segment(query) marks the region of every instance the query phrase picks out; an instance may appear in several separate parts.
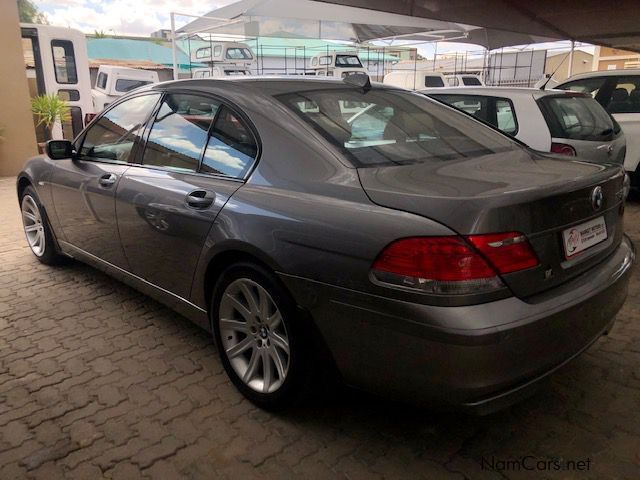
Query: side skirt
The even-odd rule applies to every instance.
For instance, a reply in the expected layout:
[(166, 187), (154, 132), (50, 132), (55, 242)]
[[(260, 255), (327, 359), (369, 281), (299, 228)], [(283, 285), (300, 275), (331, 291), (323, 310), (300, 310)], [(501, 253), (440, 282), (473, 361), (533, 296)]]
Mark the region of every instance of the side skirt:
[(103, 260), (96, 256), (59, 239), (58, 241), (63, 253), (71, 257), (102, 271), (120, 281), (145, 294), (184, 316), (200, 327), (210, 332), (210, 324), (207, 311), (185, 299), (162, 288), (117, 266)]

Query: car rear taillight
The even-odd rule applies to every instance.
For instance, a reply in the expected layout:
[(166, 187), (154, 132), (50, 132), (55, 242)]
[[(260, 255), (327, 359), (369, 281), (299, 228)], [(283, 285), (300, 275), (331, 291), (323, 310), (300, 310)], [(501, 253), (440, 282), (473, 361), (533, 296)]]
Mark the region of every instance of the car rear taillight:
[(538, 260), (525, 236), (516, 232), (484, 235), (431, 237), (416, 237), (397, 240), (386, 247), (380, 254), (372, 266), (372, 276), (376, 281), (395, 286), (409, 288), (436, 294), (465, 294), (482, 293), (499, 289), (505, 287), (499, 275), (529, 268), (538, 265)]
[(563, 155), (572, 156), (576, 156), (576, 152), (574, 148), (570, 145), (559, 143), (553, 142), (551, 145), (551, 152)]

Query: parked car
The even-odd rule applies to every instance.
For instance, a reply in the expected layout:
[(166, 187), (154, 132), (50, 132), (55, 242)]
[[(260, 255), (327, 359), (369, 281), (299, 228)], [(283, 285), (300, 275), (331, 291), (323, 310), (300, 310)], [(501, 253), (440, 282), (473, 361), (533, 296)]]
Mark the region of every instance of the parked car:
[(196, 79), (201, 78), (217, 78), (221, 77), (242, 75), (247, 76), (251, 75), (250, 70), (242, 67), (232, 66), (234, 65), (213, 65), (207, 68), (201, 68), (193, 69), (192, 74), (192, 78)]
[(398, 70), (392, 71), (384, 76), (383, 83), (387, 85), (403, 88), (410, 90), (420, 90), (426, 88), (443, 88), (449, 86), (447, 79), (442, 73), (435, 72), (425, 69), (414, 70)]
[(333, 362), (347, 384), (415, 402), (440, 402), (482, 413), (501, 408), (527, 395), (544, 378), (586, 349), (610, 328), (625, 299), (635, 253), (623, 230), (625, 175), (620, 166), (563, 160), (536, 152), (476, 120), (424, 96), (377, 84), (372, 86), (365, 75), (350, 75), (345, 80), (239, 77), (227, 80), (186, 80), (145, 86), (110, 105), (73, 141), (49, 141), (46, 154), (30, 159), (18, 177), (17, 189), (27, 241), (36, 258), (47, 265), (69, 256), (97, 267), (174, 308), (213, 333), (223, 365), (234, 385), (249, 399), (262, 407), (279, 407), (295, 400), (300, 392), (318, 382), (317, 368)]
[(589, 95), (572, 92), (526, 88), (492, 87), (462, 88), (423, 90), (428, 96), (464, 111), (514, 137), (536, 150), (574, 156), (593, 161), (623, 164), (626, 151), (626, 139), (616, 121), (594, 100)]
[(627, 138), (627, 152), (625, 160), (625, 168), (630, 175), (633, 187), (640, 187), (640, 172), (637, 171), (640, 159), (640, 69), (624, 70), (612, 70), (591, 72), (575, 75), (554, 87), (556, 89), (576, 91), (592, 95), (619, 123)]

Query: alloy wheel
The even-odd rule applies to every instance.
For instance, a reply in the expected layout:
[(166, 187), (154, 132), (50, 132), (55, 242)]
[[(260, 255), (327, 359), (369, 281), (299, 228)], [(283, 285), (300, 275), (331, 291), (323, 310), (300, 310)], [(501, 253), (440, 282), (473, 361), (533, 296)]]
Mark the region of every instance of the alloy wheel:
[(38, 206), (33, 198), (28, 194), (23, 197), (21, 204), (21, 209), (24, 228), (28, 243), (34, 254), (39, 257), (43, 255), (45, 250), (46, 242), (43, 220)]
[(246, 278), (240, 278), (229, 284), (222, 295), (219, 310), (219, 328), (224, 352), (234, 371), (245, 385), (258, 392), (266, 394), (274, 392), (280, 388), (286, 379), (289, 368), (290, 356), (289, 337), (280, 310), (267, 290), (254, 281)]

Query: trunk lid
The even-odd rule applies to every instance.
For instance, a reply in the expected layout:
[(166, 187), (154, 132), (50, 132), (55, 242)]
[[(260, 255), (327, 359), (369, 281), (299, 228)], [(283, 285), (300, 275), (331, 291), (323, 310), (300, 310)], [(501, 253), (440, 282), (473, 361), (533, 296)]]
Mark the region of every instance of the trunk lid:
[[(526, 234), (540, 261), (538, 267), (503, 275), (503, 279), (517, 297), (525, 298), (560, 284), (587, 271), (608, 256), (620, 243), (623, 233), (622, 215), (623, 207), (622, 196), (624, 173), (620, 166), (596, 164), (537, 154), (525, 149), (515, 149), (508, 152), (452, 161), (360, 168), (358, 172), (364, 189), (373, 202), (380, 205), (425, 216), (445, 225), (462, 235), (516, 231)], [(563, 231), (602, 216), (606, 225), (607, 239), (568, 259), (564, 250)], [(600, 208), (593, 208), (592, 193), (597, 186), (602, 187), (603, 199)]]

